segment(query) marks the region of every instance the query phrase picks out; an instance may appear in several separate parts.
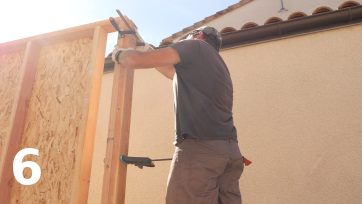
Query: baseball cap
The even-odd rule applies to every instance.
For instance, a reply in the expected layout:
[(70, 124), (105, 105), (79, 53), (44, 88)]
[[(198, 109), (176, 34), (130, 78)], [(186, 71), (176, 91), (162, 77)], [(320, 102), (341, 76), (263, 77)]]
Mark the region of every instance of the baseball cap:
[(205, 26), (201, 27), (195, 30), (196, 31), (204, 31), (202, 32), (211, 38), (216, 38), (218, 40), (219, 44), (219, 48), (218, 50), (220, 49), (222, 42), (222, 38), (220, 32), (218, 31), (213, 27), (208, 26)]

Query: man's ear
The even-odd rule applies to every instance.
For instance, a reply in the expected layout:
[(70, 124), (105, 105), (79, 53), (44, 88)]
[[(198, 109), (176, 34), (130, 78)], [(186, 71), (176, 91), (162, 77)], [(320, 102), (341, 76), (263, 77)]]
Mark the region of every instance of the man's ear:
[(201, 31), (199, 32), (200, 38), (203, 38), (203, 31)]
[(197, 34), (196, 39), (200, 39), (200, 40), (204, 39), (203, 36), (203, 31), (200, 31), (198, 35)]

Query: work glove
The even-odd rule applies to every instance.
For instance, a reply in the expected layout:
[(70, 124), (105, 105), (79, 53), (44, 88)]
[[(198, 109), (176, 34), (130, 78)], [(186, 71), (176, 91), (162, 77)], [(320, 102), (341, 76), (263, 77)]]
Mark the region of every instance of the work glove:
[(121, 64), (118, 62), (118, 57), (121, 52), (129, 50), (135, 50), (131, 47), (127, 48), (121, 48), (117, 45), (115, 45), (114, 48), (115, 48), (112, 53), (112, 60), (116, 62), (117, 64)]
[[(121, 48), (117, 45), (115, 45), (114, 48), (115, 48), (112, 53), (112, 60), (119, 64), (121, 64), (118, 61), (118, 57), (121, 52), (129, 50), (135, 50), (131, 47), (127, 48)], [(144, 51), (148, 51), (151, 48), (153, 50), (148, 43), (145, 42), (145, 46), (138, 46), (137, 45), (136, 50), (146, 52)]]

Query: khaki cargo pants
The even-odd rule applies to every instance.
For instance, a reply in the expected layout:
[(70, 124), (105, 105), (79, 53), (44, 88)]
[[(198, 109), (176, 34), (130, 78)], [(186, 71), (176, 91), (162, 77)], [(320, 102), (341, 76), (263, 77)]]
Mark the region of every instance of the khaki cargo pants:
[(239, 180), (244, 168), (244, 162), (240, 150), (236, 141), (232, 139), (228, 140), (216, 140), (186, 139), (177, 146), (174, 155), (171, 165), (168, 179), (166, 197), (166, 204), (241, 204), (241, 196), (239, 186)]

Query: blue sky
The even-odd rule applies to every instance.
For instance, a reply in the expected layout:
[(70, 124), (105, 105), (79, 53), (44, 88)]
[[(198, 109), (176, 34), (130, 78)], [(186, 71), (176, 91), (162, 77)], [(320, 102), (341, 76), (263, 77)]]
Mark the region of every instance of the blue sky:
[[(170, 36), (186, 27), (190, 26), (206, 17), (226, 8), (231, 5), (240, 2), (237, 0), (181, 0), (179, 1), (171, 0), (80, 0), (11, 0), (7, 1), (3, 0), (0, 3), (0, 22), (1, 28), (0, 39), (0, 43), (6, 42), (32, 36), (67, 28), (77, 26), (107, 19), (110, 17), (119, 17), (115, 10), (119, 9), (123, 14), (128, 16), (137, 26), (140, 34), (146, 42), (158, 46), (163, 39)], [(106, 54), (112, 51), (117, 39), (116, 33), (108, 34), (108, 40)]]

